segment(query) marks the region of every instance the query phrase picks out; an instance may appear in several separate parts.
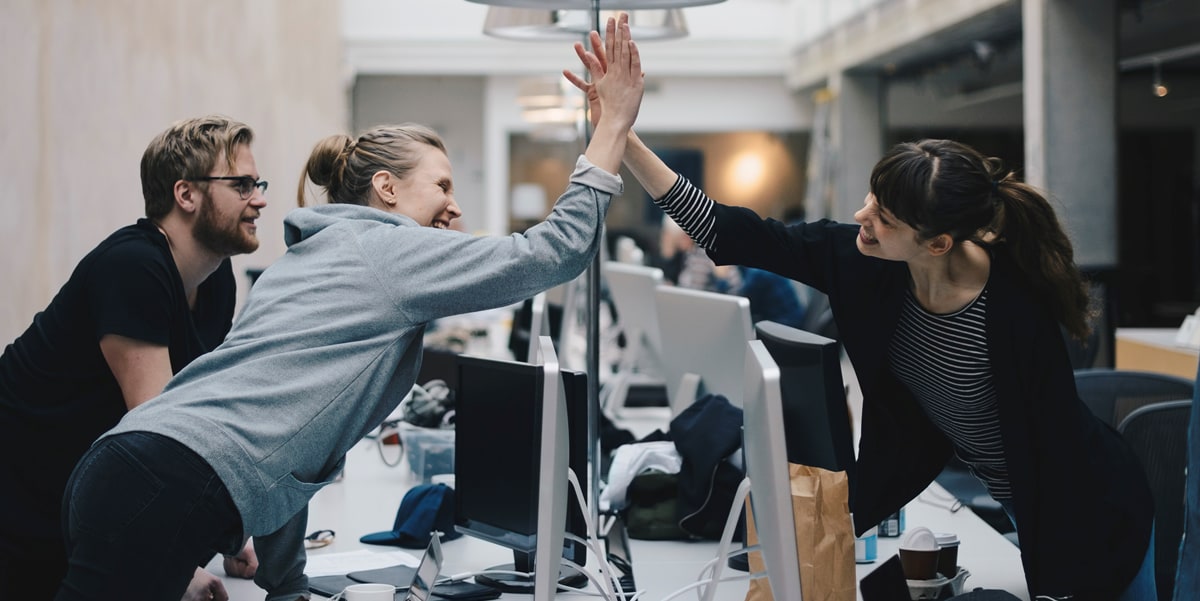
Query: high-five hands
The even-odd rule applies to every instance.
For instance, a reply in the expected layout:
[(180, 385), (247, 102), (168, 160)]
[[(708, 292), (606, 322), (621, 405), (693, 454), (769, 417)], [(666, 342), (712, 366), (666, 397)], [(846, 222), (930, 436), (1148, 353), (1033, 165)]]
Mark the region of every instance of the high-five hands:
[(574, 44), (575, 51), (591, 76), (592, 84), (569, 70), (563, 70), (563, 76), (587, 95), (592, 125), (598, 125), (603, 112), (607, 112), (620, 119), (618, 126), (631, 127), (637, 115), (643, 91), (644, 81), (638, 49), (631, 38), (627, 13), (622, 12), (616, 19), (610, 17), (606, 24), (606, 37), (602, 40), (598, 32), (590, 31), (591, 52), (578, 42)]

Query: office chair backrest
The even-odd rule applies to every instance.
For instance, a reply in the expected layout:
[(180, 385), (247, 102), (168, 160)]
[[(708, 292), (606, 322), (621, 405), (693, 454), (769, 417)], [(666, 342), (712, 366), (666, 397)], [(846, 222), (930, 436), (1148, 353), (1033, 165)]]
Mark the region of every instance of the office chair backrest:
[(1075, 370), (1075, 382), (1079, 396), (1096, 415), (1111, 426), (1116, 427), (1134, 410), (1149, 404), (1193, 397), (1194, 381), (1182, 377), (1151, 372), (1097, 368)]
[(1155, 550), (1156, 577), (1160, 599), (1171, 599), (1179, 548), (1183, 533), (1185, 473), (1187, 458), (1188, 426), (1192, 403), (1190, 399), (1167, 401), (1146, 405), (1133, 411), (1119, 424), (1118, 429), (1139, 458), (1149, 481), (1155, 501)]

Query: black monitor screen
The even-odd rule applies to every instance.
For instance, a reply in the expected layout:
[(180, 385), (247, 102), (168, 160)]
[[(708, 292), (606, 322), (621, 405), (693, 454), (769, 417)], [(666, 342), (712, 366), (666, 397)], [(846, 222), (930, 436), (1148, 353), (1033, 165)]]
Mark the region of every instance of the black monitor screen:
[(854, 461), (852, 435), (840, 365), (840, 354), (836, 341), (772, 322), (760, 322), (755, 326), (758, 336), (779, 368), (788, 461), (835, 471), (850, 470)]
[[(455, 490), (457, 527), (461, 531), (523, 553), (532, 553), (536, 548), (542, 391), (541, 366), (460, 355), (456, 409)], [(569, 464), (587, 493), (587, 375), (581, 372), (562, 371), (567, 408)], [(565, 531), (585, 538), (586, 529), (581, 510), (573, 492), (568, 492), (568, 518)], [(564, 557), (583, 565), (585, 557), (583, 545), (568, 540), (564, 546)]]

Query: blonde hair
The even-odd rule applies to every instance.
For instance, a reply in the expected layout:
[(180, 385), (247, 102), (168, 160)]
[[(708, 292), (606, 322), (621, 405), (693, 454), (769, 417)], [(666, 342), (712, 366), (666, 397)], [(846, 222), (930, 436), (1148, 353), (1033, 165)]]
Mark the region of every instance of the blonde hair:
[(425, 126), (411, 123), (373, 127), (355, 139), (343, 134), (328, 136), (316, 144), (301, 174), (297, 194), (298, 206), (306, 206), (306, 182), (310, 180), (316, 185), (325, 189), (328, 200), (333, 203), (365, 205), (369, 202), (372, 176), (379, 171), (387, 171), (402, 179), (416, 166), (421, 155), (419, 146), (430, 146), (446, 152), (443, 142), (436, 132)]
[[(222, 154), (230, 169), (234, 168), (235, 150), (239, 145), (249, 145), (253, 140), (253, 132), (247, 125), (219, 115), (212, 115), (175, 122), (149, 143), (141, 159), (140, 170), (146, 217), (156, 219), (166, 216), (174, 205), (174, 186), (177, 181), (203, 177), (210, 174)], [(200, 181), (201, 188), (207, 185)]]

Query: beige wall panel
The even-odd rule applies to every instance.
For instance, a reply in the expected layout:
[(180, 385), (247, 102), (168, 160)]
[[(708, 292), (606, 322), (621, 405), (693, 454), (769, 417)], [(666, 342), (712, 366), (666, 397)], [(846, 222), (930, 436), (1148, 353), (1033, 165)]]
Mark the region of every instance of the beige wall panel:
[(295, 187), (303, 161), (318, 138), (346, 130), (347, 116), (339, 3), (322, 0), (108, 0), (101, 2), (62, 0), (4, 0), (5, 19), (0, 20), (0, 73), (6, 89), (0, 117), (0, 178), (5, 184), (0, 206), (6, 218), (0, 222), (1, 263), (0, 345), (17, 337), (65, 281), (77, 261), (109, 233), (143, 215), (138, 164), (148, 140), (175, 120), (210, 113), (221, 113), (248, 123), (257, 132), (254, 150), (260, 173), (272, 183), (258, 234), (263, 244), (256, 253), (234, 259), (242, 300), (247, 289), (244, 268), (266, 266), (284, 251), (281, 222), (288, 209), (295, 207)]

